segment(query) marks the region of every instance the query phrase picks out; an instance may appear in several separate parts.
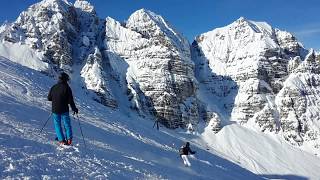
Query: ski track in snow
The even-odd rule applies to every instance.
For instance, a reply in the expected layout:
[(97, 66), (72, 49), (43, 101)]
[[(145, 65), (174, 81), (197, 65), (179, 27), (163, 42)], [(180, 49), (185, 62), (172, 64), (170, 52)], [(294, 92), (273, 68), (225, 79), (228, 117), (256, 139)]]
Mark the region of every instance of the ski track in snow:
[[(80, 111), (79, 119), (84, 133), (87, 148), (84, 147), (77, 120), (73, 118), (74, 141), (75, 147), (61, 150), (53, 141), (55, 135), (52, 120), (50, 120), (40, 135), (39, 133), (50, 113), (50, 103), (46, 99), (49, 88), (54, 84), (55, 80), (41, 73), (11, 62), (4, 58), (0, 58), (0, 104), (1, 108), (0, 115), (0, 179), (17, 178), (46, 179), (56, 178), (75, 179), (83, 178), (96, 179), (241, 179), (247, 177), (251, 179), (262, 179), (261, 177), (229, 161), (209, 153), (200, 147), (194, 146), (197, 151), (202, 154), (200, 158), (191, 158), (192, 168), (184, 167), (178, 153), (178, 149), (185, 140), (192, 139), (192, 136), (174, 131), (161, 128), (160, 131), (152, 128), (153, 122), (147, 119), (142, 119), (132, 113), (124, 115), (120, 110), (111, 110), (82, 95), (81, 91), (75, 90), (76, 103), (79, 107)], [(72, 89), (77, 88), (76, 84), (71, 84)]]

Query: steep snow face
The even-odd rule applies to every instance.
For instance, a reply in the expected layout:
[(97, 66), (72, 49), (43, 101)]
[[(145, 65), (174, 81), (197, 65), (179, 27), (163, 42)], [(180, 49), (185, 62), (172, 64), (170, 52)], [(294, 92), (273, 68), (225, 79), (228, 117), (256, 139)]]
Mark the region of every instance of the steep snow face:
[(81, 77), (83, 77), (86, 85), (87, 89), (92, 90), (97, 93), (98, 97), (94, 97), (94, 99), (101, 103), (105, 105), (113, 108), (117, 107), (117, 101), (116, 101), (114, 96), (112, 93), (111, 84), (110, 86), (108, 79), (107, 81), (108, 75), (105, 71), (106, 66), (105, 68), (103, 61), (101, 60), (103, 59), (101, 53), (98, 48), (95, 48), (95, 52), (94, 53), (89, 55), (84, 66), (81, 71)]
[[(211, 126), (215, 130), (219, 129), (225, 124), (229, 123), (224, 121), (235, 121), (248, 127), (264, 131), (278, 132), (282, 130), (284, 138), (293, 144), (302, 145), (304, 140), (310, 142), (307, 149), (313, 152), (318, 152), (318, 146), (319, 119), (316, 106), (319, 100), (317, 93), (318, 89), (319, 62), (316, 55), (312, 50), (307, 57), (306, 51), (298, 41), (289, 33), (274, 29), (265, 23), (255, 22), (240, 18), (229, 26), (222, 28), (216, 29), (210, 32), (198, 36), (192, 47), (193, 56), (196, 66), (196, 76), (200, 84), (199, 98), (207, 103), (207, 111)], [(217, 113), (220, 117), (213, 118), (209, 115)], [(300, 84), (300, 86), (292, 85), (293, 84)]]
[[(319, 173), (316, 169), (320, 169), (320, 165), (313, 161), (319, 161), (320, 159), (312, 154), (302, 151), (299, 149), (292, 146), (282, 139), (273, 134), (268, 135), (263, 133), (248, 129), (242, 126), (236, 124), (232, 124), (223, 128), (222, 130), (215, 134), (208, 126), (200, 137), (208, 144), (208, 147), (217, 150), (216, 154), (220, 154), (232, 161), (240, 164), (253, 172), (260, 174), (264, 174), (265, 179), (319, 179)], [(294, 173), (289, 171), (294, 170)], [(302, 158), (299, 161), (298, 158)]]
[(94, 8), (91, 4), (86, 1), (81, 0), (77, 0), (74, 4), (77, 14), (77, 19), (79, 23), (79, 28), (78, 37), (74, 44), (74, 50), (75, 54), (74, 59), (80, 63), (82, 67), (80, 73), (81, 77), (84, 79), (84, 83), (88, 90), (90, 90), (96, 93), (97, 96), (93, 95), (94, 99), (103, 104), (110, 107), (114, 108), (118, 106), (116, 99), (113, 93), (113, 88), (111, 87), (110, 76), (110, 72), (108, 72), (108, 58), (107, 60), (100, 50), (103, 47), (102, 44), (105, 30), (104, 21), (99, 19)]
[(0, 57), (3, 57), (9, 59), (14, 62), (18, 63), (27, 67), (40, 71), (47, 72), (51, 72), (50, 67), (48, 63), (42, 61), (44, 57), (42, 53), (35, 50), (31, 48), (27, 45), (14, 43), (3, 41), (0, 45)]
[(129, 18), (126, 24), (121, 24), (111, 18), (106, 18), (106, 53), (109, 58), (111, 66), (120, 74), (122, 81), (128, 84), (128, 91), (129, 97), (132, 103), (132, 108), (138, 109), (141, 113), (150, 112), (156, 116), (158, 120), (168, 127), (175, 128), (190, 123), (196, 124), (198, 120), (198, 108), (197, 101), (194, 95), (196, 88), (193, 70), (194, 65), (191, 60), (189, 45), (186, 39), (180, 35), (160, 16), (147, 10), (141, 9), (132, 14)]

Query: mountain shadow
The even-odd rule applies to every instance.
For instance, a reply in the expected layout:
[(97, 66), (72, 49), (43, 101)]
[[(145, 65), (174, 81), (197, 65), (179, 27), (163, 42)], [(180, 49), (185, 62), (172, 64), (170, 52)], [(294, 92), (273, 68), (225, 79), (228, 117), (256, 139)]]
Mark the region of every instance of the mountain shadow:
[(235, 81), (229, 76), (219, 75), (214, 72), (210, 67), (209, 63), (209, 59), (205, 57), (203, 52), (196, 41), (194, 41), (191, 46), (192, 58), (195, 64), (195, 75), (199, 84), (198, 97), (200, 101), (204, 103), (205, 108), (205, 112), (203, 114), (204, 119), (208, 122), (213, 117), (213, 113), (219, 115), (215, 119), (220, 126), (221, 127), (232, 123), (230, 120), (232, 111), (234, 106), (235, 99), (238, 93), (239, 87)]

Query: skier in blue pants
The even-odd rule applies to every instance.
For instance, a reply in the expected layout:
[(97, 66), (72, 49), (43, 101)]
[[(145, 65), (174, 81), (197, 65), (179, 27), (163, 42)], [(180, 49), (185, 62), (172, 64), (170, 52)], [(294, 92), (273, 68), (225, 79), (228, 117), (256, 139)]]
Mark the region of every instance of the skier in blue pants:
[[(48, 100), (53, 102), (52, 103), (52, 112), (56, 134), (59, 144), (64, 145), (71, 145), (72, 143), (72, 130), (70, 118), (69, 113), (69, 103), (74, 113), (78, 113), (78, 110), (75, 105), (72, 93), (72, 91), (68, 84), (69, 78), (68, 74), (62, 72), (59, 77), (59, 79), (58, 83), (53, 86), (50, 90), (48, 96)], [(65, 132), (66, 130), (66, 136), (64, 136), (63, 130), (61, 126), (61, 121), (63, 121)]]

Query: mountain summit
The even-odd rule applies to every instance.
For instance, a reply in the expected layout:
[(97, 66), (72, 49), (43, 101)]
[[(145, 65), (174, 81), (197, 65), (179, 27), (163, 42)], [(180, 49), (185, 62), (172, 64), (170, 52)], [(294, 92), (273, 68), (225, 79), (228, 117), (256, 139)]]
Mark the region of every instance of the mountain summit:
[[(293, 144), (299, 145), (306, 144), (313, 144), (312, 151), (317, 152), (319, 142), (318, 138), (313, 138), (319, 134), (318, 123), (319, 116), (313, 114), (319, 109), (313, 105), (318, 103), (318, 98), (309, 98), (308, 96), (317, 96), (315, 91), (305, 89), (320, 89), (317, 83), (307, 83), (307, 81), (317, 82), (319, 79), (319, 74), (316, 70), (320, 63), (315, 61), (317, 58), (312, 49), (307, 56), (308, 51), (300, 44), (292, 34), (273, 28), (265, 22), (256, 22), (240, 18), (228, 26), (221, 28), (199, 35), (193, 43), (192, 47), (193, 59), (196, 65), (196, 77), (200, 84), (200, 99), (208, 105), (214, 113), (220, 114), (220, 117), (214, 119), (216, 125), (227, 124), (233, 121), (237, 122), (251, 128), (276, 133), (281, 132), (285, 138)], [(312, 63), (308, 66), (314, 70), (300, 70), (307, 62)], [(288, 82), (295, 84), (300, 84), (300, 86), (288, 87)], [(297, 76), (300, 78), (293, 80), (292, 78)], [(212, 102), (219, 102), (214, 105), (212, 107)]]

